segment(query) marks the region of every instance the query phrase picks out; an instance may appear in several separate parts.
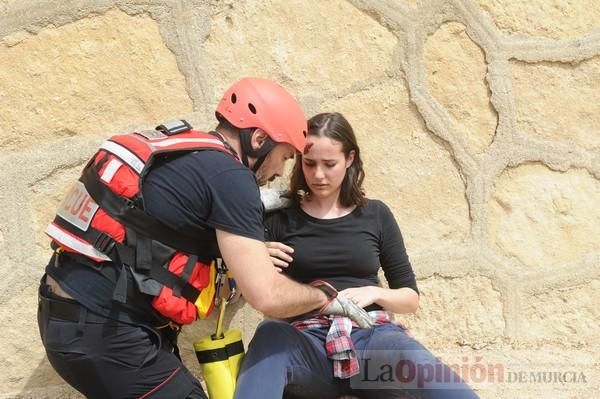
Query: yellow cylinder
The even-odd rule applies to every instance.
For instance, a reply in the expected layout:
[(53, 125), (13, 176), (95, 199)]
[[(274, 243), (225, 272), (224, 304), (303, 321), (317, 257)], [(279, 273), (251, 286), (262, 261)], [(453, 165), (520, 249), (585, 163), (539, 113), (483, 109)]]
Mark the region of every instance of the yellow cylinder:
[(218, 339), (213, 336), (204, 337), (198, 340), (193, 343), (197, 358), (200, 364), (207, 387), (210, 399), (231, 399), (234, 395), (236, 381), (244, 354), (244, 350), (241, 332), (239, 329), (230, 329), (225, 332), (223, 338)]

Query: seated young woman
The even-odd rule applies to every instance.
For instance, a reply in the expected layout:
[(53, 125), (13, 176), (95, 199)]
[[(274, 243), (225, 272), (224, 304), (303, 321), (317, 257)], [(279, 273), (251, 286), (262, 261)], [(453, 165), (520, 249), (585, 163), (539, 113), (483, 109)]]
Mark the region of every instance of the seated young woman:
[[(307, 143), (303, 154), (296, 161), (290, 182), (292, 206), (272, 212), (266, 217), (267, 244), (274, 266), (294, 279), (304, 283), (329, 284), (337, 295), (346, 297), (368, 311), (374, 322), (372, 328), (360, 328), (348, 318), (337, 316), (304, 315), (293, 320), (268, 320), (261, 323), (249, 345), (237, 382), (236, 398), (337, 398), (344, 394), (364, 398), (477, 398), (476, 394), (452, 371), (409, 334), (403, 326), (392, 321), (390, 313), (415, 313), (419, 303), (419, 293), (400, 230), (391, 211), (383, 202), (365, 197), (362, 187), (364, 174), (359, 147), (350, 123), (340, 113), (322, 113), (311, 118), (308, 123)], [(383, 288), (377, 276), (381, 267), (390, 288)]]

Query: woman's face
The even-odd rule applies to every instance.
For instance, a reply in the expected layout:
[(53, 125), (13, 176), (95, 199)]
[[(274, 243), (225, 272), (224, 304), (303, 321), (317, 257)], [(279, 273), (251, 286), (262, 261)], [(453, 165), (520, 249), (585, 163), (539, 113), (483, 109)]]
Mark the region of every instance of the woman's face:
[(346, 173), (347, 168), (351, 166), (354, 158), (354, 151), (350, 152), (348, 157), (346, 158), (343, 152), (343, 147), (342, 143), (327, 137), (308, 136), (306, 143), (305, 152), (302, 158), (302, 169), (305, 180), (312, 196), (321, 199), (339, 195), (342, 183)]

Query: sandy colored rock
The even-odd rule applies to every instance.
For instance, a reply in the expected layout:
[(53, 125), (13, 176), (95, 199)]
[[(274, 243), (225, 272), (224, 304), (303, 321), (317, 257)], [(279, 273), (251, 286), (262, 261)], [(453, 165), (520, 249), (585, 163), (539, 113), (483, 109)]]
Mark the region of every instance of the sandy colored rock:
[(0, 100), (0, 148), (12, 149), (61, 136), (83, 135), (107, 131), (142, 120), (158, 121), (191, 111), (192, 105), (186, 91), (184, 79), (178, 70), (173, 54), (166, 48), (160, 36), (157, 23), (146, 16), (132, 17), (118, 11), (111, 11), (106, 14), (87, 18), (59, 28), (48, 27), (36, 35), (18, 32), (0, 40), (0, 87), (4, 88)]
[(540, 164), (529, 164), (506, 170), (500, 177), (496, 185), (496, 190), (489, 205), (490, 218), (489, 222), (490, 236), (496, 246), (502, 253), (514, 257), (525, 266), (545, 269), (550, 272), (554, 266), (579, 261), (583, 254), (589, 254), (598, 250), (597, 236), (600, 232), (600, 214), (597, 210), (597, 205), (600, 201), (600, 182), (583, 170), (570, 170), (564, 173), (555, 172)]
[(503, 316), (503, 309), (500, 292), (493, 287), (490, 279), (479, 276), (467, 276), (460, 278), (445, 278), (434, 276), (419, 281), (420, 299), (420, 306), (418, 312), (414, 315), (406, 315), (398, 316), (398, 320), (405, 322), (416, 338), (427, 346), (437, 350), (455, 348), (462, 346), (471, 346), (475, 348), (480, 348), (501, 338), (505, 324)]
[(559, 39), (581, 35), (598, 28), (600, 19), (600, 2), (593, 0), (535, 0), (531, 1), (509, 0), (478, 0), (479, 5), (492, 16), (497, 26), (503, 31), (509, 33), (523, 33), (531, 35)]
[(541, 339), (567, 341), (572, 343), (581, 342), (588, 344), (600, 342), (600, 332), (597, 327), (597, 322), (600, 318), (600, 280), (593, 280), (583, 285), (572, 287), (558, 287), (546, 290), (542, 292), (530, 294), (523, 303), (522, 324), (522, 337), (532, 341)]
[(343, 89), (374, 76), (381, 76), (391, 66), (393, 50), (397, 40), (391, 33), (344, 0), (323, 1), (311, 0), (248, 0), (242, 1), (230, 1), (219, 7), (219, 13), (214, 15), (210, 33), (205, 44), (205, 54), (211, 61), (211, 78), (215, 79), (216, 97), (229, 85), (232, 79), (243, 76), (268, 76), (276, 79), (301, 96), (309, 90), (320, 92), (333, 89)]
[(513, 81), (513, 96), (515, 100), (516, 116), (519, 130), (525, 134), (530, 134), (547, 140), (588, 149), (600, 149), (600, 89), (600, 56), (573, 66), (560, 63), (550, 63), (530, 64), (519, 62), (511, 62), (511, 73)]
[(497, 115), (489, 100), (490, 92), (486, 82), (487, 67), (484, 54), (480, 47), (470, 39), (465, 30), (465, 26), (459, 23), (452, 22), (444, 24), (432, 35), (428, 37), (424, 51), (424, 55), (429, 88), (434, 97), (445, 107), (451, 118), (454, 126), (474, 153), (481, 153), (485, 151), (493, 139), (497, 122)]
[(415, 108), (410, 104), (407, 91), (402, 81), (389, 80), (335, 101), (326, 102), (323, 106), (323, 111), (343, 113), (353, 127), (361, 147), (366, 175), (365, 186), (368, 197), (383, 199), (394, 212), (403, 234), (409, 255), (430, 249), (432, 245), (441, 241), (459, 243), (466, 239), (470, 228), (467, 204), (464, 193), (464, 186), (457, 169), (446, 149), (432, 138), (425, 128)]
[[(41, 345), (36, 316), (37, 308), (37, 285), (33, 285), (16, 295), (0, 307), (0, 316), (4, 323), (4, 327), (0, 330), (0, 339), (3, 343), (4, 352), (1, 364), (4, 371), (0, 377), (4, 392), (14, 392), (29, 387), (58, 385), (63, 382), (50, 366), (45, 356), (44, 349)], [(31, 371), (28, 373), (22, 373), (26, 369)], [(19, 337), (18, 341), (13, 337)]]

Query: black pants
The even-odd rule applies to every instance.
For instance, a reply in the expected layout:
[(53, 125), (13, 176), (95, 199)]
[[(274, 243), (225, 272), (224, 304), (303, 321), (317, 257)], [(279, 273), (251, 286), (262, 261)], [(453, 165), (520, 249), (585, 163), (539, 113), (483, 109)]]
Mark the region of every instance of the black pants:
[[(42, 282), (39, 293), (38, 322), (41, 338), (51, 365), (64, 380), (88, 398), (109, 399), (107, 398), (190, 399), (207, 399), (198, 380), (192, 375), (173, 352), (173, 347), (157, 330), (141, 325), (134, 325), (103, 318), (86, 310), (76, 302), (53, 295), (46, 284)], [(79, 318), (72, 317), (73, 309), (79, 309)]]

